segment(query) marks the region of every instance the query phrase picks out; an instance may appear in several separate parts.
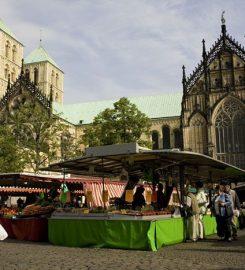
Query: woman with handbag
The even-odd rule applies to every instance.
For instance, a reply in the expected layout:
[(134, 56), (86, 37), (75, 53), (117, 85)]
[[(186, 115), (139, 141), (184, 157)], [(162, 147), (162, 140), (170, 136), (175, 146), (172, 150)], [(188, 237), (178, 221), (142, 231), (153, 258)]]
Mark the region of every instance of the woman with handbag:
[(225, 188), (222, 181), (221, 182), (219, 188), (219, 195), (215, 197), (214, 204), (214, 210), (216, 218), (217, 226), (217, 233), (220, 238), (220, 240), (225, 240), (229, 242), (233, 241), (232, 240), (231, 235), (231, 223), (233, 215), (232, 203), (231, 202), (230, 196), (226, 193), (224, 192)]

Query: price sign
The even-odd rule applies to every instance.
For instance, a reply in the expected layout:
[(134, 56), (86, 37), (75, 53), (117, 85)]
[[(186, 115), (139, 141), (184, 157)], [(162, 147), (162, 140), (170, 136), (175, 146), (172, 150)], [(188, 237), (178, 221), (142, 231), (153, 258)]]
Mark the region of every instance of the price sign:
[(152, 192), (150, 191), (146, 191), (146, 202), (147, 204), (151, 204)]
[(108, 194), (108, 190), (104, 190), (104, 193), (102, 190), (102, 198), (103, 202), (108, 202), (109, 195)]
[(87, 203), (92, 203), (92, 191), (90, 190), (88, 190), (86, 195)]
[(133, 190), (126, 190), (125, 196), (125, 200), (130, 203), (133, 202)]

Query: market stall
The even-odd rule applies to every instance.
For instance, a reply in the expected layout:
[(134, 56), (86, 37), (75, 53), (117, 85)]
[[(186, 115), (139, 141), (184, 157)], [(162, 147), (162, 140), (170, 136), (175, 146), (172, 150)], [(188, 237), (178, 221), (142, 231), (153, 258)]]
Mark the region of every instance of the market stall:
[[(172, 218), (172, 213), (162, 214), (158, 212), (152, 213), (151, 209), (147, 212), (145, 208), (138, 213), (128, 213), (125, 209), (121, 209), (119, 214), (113, 211), (106, 213), (106, 200), (103, 199), (104, 213), (96, 214), (92, 213), (91, 209), (87, 209), (84, 213), (73, 211), (74, 215), (62, 209), (60, 213), (55, 212), (48, 221), (49, 241), (53, 244), (84, 247), (85, 246), (106, 247), (151, 250), (156, 250), (165, 245), (181, 242), (186, 239), (186, 222), (185, 218), (178, 217)], [(139, 179), (144, 177), (145, 171), (153, 170), (160, 173), (165, 177), (169, 172), (173, 176), (177, 188), (180, 192), (179, 200), (179, 204), (183, 204), (184, 190), (187, 177), (192, 176), (191, 182), (201, 178), (211, 182), (217, 181), (223, 177), (231, 177), (236, 180), (245, 175), (245, 171), (225, 163), (197, 153), (167, 150), (148, 150), (140, 148), (137, 144), (124, 144), (122, 145), (106, 146), (87, 149), (85, 156), (75, 159), (59, 163), (53, 164), (43, 170), (78, 174), (85, 175), (93, 175), (100, 176), (103, 187), (102, 194), (106, 193), (105, 182), (105, 176), (118, 177), (123, 175), (129, 178), (136, 175)], [(215, 219), (208, 215), (204, 219), (205, 230), (207, 235), (215, 233)], [(148, 198), (149, 206), (151, 201)]]
[[(162, 247), (167, 245), (179, 243), (185, 241), (185, 223), (183, 218), (174, 218), (162, 216), (161, 215), (144, 218), (130, 217), (108, 216), (81, 217), (71, 217), (67, 216), (59, 217), (55, 216), (49, 219), (49, 240), (52, 244), (76, 247), (97, 247), (118, 248), (129, 249), (150, 250), (155, 251)], [(215, 219), (209, 216), (205, 216), (204, 222), (207, 235), (214, 234), (216, 231)]]
[(48, 239), (48, 221), (46, 218), (30, 217), (28, 218), (20, 218), (22, 219), (14, 218), (0, 218), (0, 223), (4, 228), (7, 232), (9, 238), (14, 238), (18, 240), (35, 241), (47, 241)]

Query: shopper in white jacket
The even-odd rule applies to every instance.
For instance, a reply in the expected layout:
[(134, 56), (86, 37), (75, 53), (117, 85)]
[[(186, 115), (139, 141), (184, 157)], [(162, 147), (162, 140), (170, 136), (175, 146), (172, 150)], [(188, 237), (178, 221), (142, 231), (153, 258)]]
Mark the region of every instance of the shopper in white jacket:
[(196, 198), (198, 203), (199, 210), (198, 227), (199, 235), (199, 239), (201, 240), (205, 239), (205, 233), (203, 221), (203, 218), (206, 213), (207, 197), (204, 190), (202, 181), (201, 183), (199, 180), (196, 184), (197, 190)]

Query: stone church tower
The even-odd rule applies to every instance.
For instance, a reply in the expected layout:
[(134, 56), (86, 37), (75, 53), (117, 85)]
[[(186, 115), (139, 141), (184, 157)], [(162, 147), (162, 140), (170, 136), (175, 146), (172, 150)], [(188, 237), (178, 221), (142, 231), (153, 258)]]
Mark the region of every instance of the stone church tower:
[(36, 49), (29, 54), (24, 60), (24, 72), (27, 77), (39, 88), (44, 95), (50, 96), (50, 90), (52, 85), (53, 96), (53, 100), (58, 103), (63, 104), (63, 96), (64, 92), (63, 88), (64, 74), (63, 72), (49, 55), (45, 49), (41, 45)]
[(186, 78), (184, 65), (183, 67), (183, 94), (182, 103), (181, 122), (183, 133), (184, 150), (188, 150), (205, 154), (220, 160), (237, 166), (244, 169), (245, 167), (245, 52), (244, 48), (233, 39), (227, 32), (223, 12), (222, 17), (221, 34), (208, 53), (206, 50), (204, 40), (202, 41), (203, 45), (202, 59), (190, 77)]
[[(50, 93), (51, 86), (52, 84), (52, 91), (53, 101), (63, 105), (64, 84), (63, 86), (64, 78), (64, 73), (41, 45), (41, 40), (40, 42), (40, 46), (29, 54), (24, 60), (24, 72), (26, 77), (41, 91), (44, 96), (49, 97)], [(4, 23), (4, 22), (0, 20), (0, 101), (6, 92), (8, 84), (10, 86), (14, 84), (20, 75), (21, 71), (23, 55), (23, 45), (17, 40), (15, 36)]]
[(23, 56), (23, 45), (19, 42), (15, 36), (4, 23), (1, 19), (0, 21), (0, 99), (1, 99), (6, 91), (8, 82), (9, 79), (11, 84), (12, 83), (16, 80), (20, 73), (22, 60)]

